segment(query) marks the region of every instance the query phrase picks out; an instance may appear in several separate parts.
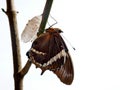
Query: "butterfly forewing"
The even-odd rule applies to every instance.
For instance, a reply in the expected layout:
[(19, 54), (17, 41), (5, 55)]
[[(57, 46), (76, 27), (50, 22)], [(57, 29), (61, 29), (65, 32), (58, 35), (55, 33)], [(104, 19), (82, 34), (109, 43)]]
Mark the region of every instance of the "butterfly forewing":
[(55, 28), (49, 28), (46, 32), (46, 33), (41, 34), (33, 43), (28, 56), (36, 66), (41, 68), (42, 69), (42, 73), (40, 74), (43, 74), (45, 70), (49, 70), (54, 72), (63, 83), (68, 84), (68, 85), (72, 83), (74, 75), (73, 65), (67, 48), (64, 41), (63, 40), (59, 33), (60, 30)]

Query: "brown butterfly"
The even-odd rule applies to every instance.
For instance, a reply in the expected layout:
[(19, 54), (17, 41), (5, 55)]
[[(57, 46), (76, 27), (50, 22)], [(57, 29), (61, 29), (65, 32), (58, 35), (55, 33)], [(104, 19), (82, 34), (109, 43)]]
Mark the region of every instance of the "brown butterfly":
[(28, 57), (36, 66), (37, 67), (41, 68), (42, 72), (41, 75), (47, 70), (49, 70), (55, 73), (62, 82), (68, 85), (70, 85), (72, 83), (74, 76), (74, 71), (72, 61), (67, 47), (64, 41), (60, 35), (60, 34), (62, 31), (60, 29), (56, 28), (48, 28), (45, 33), (41, 34), (38, 38), (33, 41), (31, 48), (28, 52), (27, 55)]

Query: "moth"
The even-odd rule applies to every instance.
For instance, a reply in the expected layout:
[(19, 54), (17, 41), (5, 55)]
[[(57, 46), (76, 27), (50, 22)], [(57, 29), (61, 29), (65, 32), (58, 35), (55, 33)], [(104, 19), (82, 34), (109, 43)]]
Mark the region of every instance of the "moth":
[(30, 61), (36, 65), (36, 67), (38, 67), (42, 70), (41, 75), (47, 70), (49, 70), (53, 72), (53, 73), (57, 75), (57, 76), (61, 81), (62, 82), (65, 84), (69, 85), (73, 82), (74, 76), (74, 70), (73, 65), (70, 54), (69, 55), (69, 51), (63, 39), (60, 34), (61, 33), (63, 32), (59, 29), (57, 28), (53, 28), (51, 27), (47, 29), (46, 28), (46, 32), (42, 34), (37, 38), (34, 40), (30, 49), (27, 53), (27, 55)]

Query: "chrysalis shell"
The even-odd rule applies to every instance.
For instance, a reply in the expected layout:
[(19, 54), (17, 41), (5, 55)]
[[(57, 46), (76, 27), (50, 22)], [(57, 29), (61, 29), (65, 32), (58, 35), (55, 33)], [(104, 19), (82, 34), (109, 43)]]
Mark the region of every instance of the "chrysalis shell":
[(25, 27), (25, 28), (22, 33), (21, 36), (21, 40), (25, 43), (30, 42), (28, 41), (32, 41), (37, 38), (37, 35), (38, 29), (42, 20), (42, 15), (38, 15), (40, 16), (36, 16), (34, 17), (30, 20), (28, 22)]

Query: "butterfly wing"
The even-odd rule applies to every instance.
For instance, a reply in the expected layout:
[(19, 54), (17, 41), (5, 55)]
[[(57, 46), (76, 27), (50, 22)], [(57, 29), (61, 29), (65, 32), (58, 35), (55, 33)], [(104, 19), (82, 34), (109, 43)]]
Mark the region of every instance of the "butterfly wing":
[(62, 60), (64, 62), (61, 63), (61, 67), (59, 69), (53, 70), (52, 70), (58, 77), (63, 83), (70, 85), (72, 82), (74, 77), (74, 73), (73, 64), (69, 53), (66, 45), (64, 41), (61, 36), (57, 36), (59, 37), (54, 37), (55, 39), (54, 38), (55, 42), (54, 40), (55, 44), (54, 43), (55, 46), (53, 47), (57, 47), (53, 49), (57, 50), (55, 49), (58, 48), (56, 49), (63, 50), (66, 52), (62, 53), (61, 54), (62, 57), (57, 61), (61, 61), (57, 63), (59, 64)]
[(68, 85), (72, 83), (74, 75), (73, 66), (70, 55), (69, 56), (68, 50), (62, 38), (59, 33), (53, 30), (54, 31), (50, 31), (50, 29), (48, 32), (43, 34), (34, 41), (28, 55), (28, 56), (33, 59), (32, 60), (33, 62), (36, 66), (41, 68), (42, 72), (41, 74), (43, 74), (45, 70), (49, 70), (54, 72), (63, 83), (68, 84)]
[(66, 61), (62, 67), (61, 65), (61, 68), (57, 70), (53, 71), (59, 78), (63, 83), (70, 85), (72, 83), (74, 76), (74, 71), (72, 62), (70, 56), (68, 56), (66, 60)]

